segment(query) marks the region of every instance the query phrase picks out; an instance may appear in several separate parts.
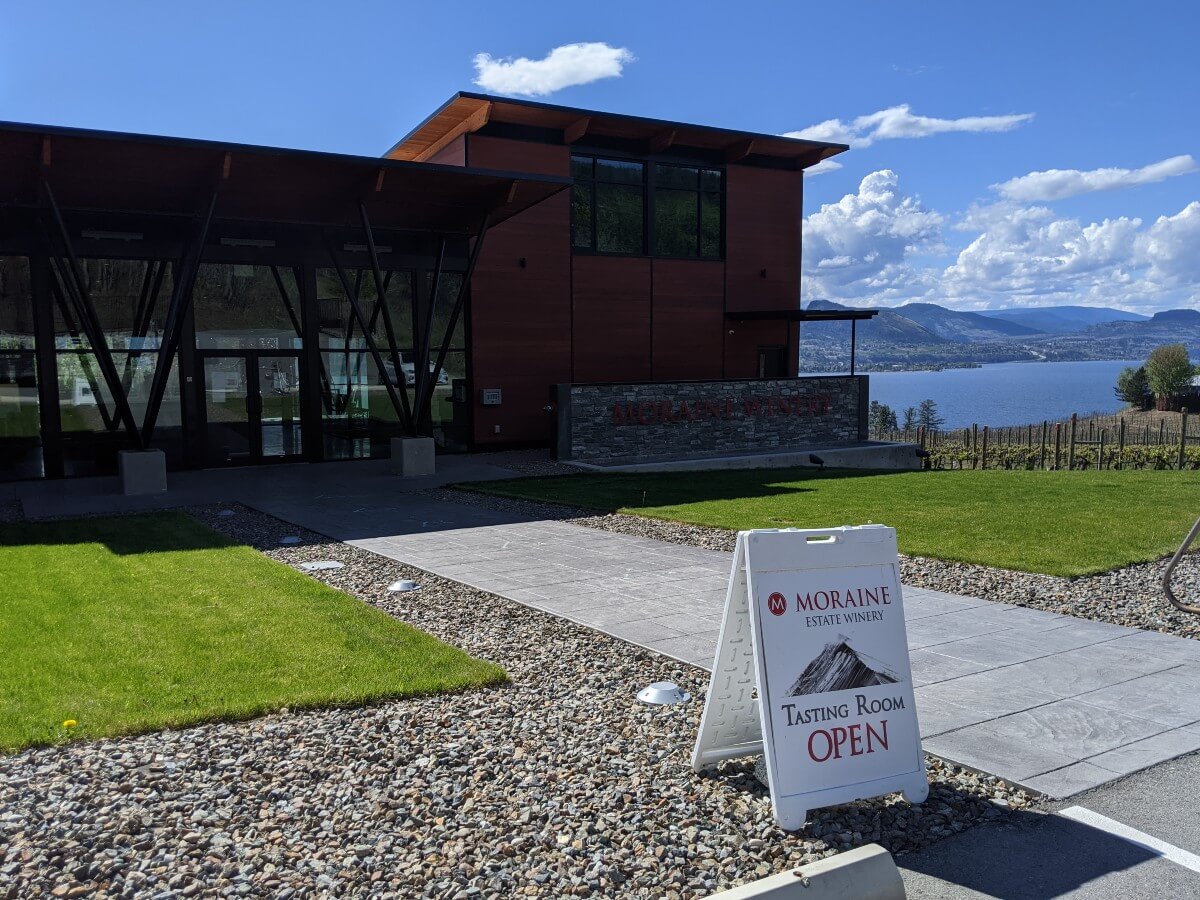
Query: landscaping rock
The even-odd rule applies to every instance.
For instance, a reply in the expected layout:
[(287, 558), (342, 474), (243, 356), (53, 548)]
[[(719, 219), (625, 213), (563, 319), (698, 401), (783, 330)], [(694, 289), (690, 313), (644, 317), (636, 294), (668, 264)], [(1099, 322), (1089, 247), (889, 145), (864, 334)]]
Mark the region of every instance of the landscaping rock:
[[(245, 508), (226, 518), (214, 507), (192, 511), (207, 524), (292, 566), (315, 560), (338, 560), (344, 567), (310, 574), (472, 653), (505, 666), (513, 681), (508, 686), (341, 709), (281, 710), (248, 722), (212, 724), (127, 738), (32, 750), (0, 760), (0, 868), (13, 896), (66, 895), (78, 887), (98, 896), (198, 896), (565, 897), (696, 897), (874, 840), (896, 852), (915, 849), (981, 820), (1025, 815), (1033, 797), (996, 779), (930, 760), (931, 794), (925, 808), (911, 807), (896, 795), (817, 811), (802, 831), (789, 835), (774, 825), (767, 793), (754, 776), (752, 759), (727, 762), (700, 777), (689, 766), (708, 673), (557, 618), (328, 539)], [(682, 706), (647, 706), (634, 699), (640, 686), (672, 680), (695, 698)], [(420, 591), (390, 595), (386, 586), (401, 578), (421, 581)], [(299, 534), (300, 546), (278, 546), (285, 534)]]

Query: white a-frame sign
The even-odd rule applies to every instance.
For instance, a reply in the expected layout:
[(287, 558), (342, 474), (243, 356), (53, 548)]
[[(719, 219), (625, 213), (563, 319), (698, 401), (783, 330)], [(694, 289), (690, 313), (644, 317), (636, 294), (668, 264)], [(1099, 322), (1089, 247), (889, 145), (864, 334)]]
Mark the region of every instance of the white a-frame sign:
[(693, 760), (696, 771), (721, 760), (763, 753), (776, 820), (786, 830), (802, 827), (809, 810), (899, 791), (909, 802), (920, 803), (929, 795), (914, 699), (902, 603), (895, 530), (881, 525), (818, 530), (760, 530), (739, 532), (717, 652)]

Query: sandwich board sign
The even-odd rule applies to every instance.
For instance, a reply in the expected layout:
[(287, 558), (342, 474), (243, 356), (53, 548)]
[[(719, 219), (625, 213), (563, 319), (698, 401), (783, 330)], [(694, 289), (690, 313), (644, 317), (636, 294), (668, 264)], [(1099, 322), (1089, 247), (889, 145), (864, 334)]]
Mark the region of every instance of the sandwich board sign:
[(812, 809), (900, 791), (908, 802), (923, 803), (929, 791), (915, 706), (901, 594), (895, 529), (880, 525), (815, 530), (757, 530), (738, 533), (716, 658), (693, 758), (695, 771), (724, 759), (763, 753), (776, 822), (787, 831), (800, 829)]

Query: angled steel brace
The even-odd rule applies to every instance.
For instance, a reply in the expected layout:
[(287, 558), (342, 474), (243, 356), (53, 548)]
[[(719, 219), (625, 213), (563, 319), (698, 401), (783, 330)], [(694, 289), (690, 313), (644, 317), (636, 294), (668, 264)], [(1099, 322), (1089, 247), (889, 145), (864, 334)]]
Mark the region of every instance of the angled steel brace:
[[(131, 336), (140, 340), (144, 339), (149, 329), (158, 300), (167, 267), (166, 261), (159, 261), (156, 267), (156, 261), (148, 261), (138, 306), (135, 316), (133, 332)], [(132, 381), (134, 353), (127, 353), (122, 381), (127, 397)]]
[[(404, 409), (404, 421), (409, 424), (413, 424), (414, 419), (402, 366), (402, 360), (396, 344), (395, 334), (386, 301), (386, 293), (389, 282), (383, 277), (371, 226), (365, 204), (360, 201), (359, 211), (369, 253), (377, 295), (376, 314), (382, 313), (392, 359), (394, 375), (398, 383), (399, 391)], [(414, 366), (414, 380), (419, 384), (417, 370)], [(381, 374), (387, 379), (386, 370), (381, 370)], [(372, 316), (371, 326), (373, 329), (375, 316)]]
[[(81, 367), (88, 382), (105, 430), (111, 431), (117, 427), (99, 389), (99, 384), (93, 371), (89, 357), (85, 351), (77, 354)], [(66, 327), (73, 340), (78, 344), (81, 336), (70, 307), (59, 282), (63, 275), (57, 274), (49, 279), (51, 291), (60, 308)], [(52, 258), (51, 262), (54, 266), (58, 261)]]
[[(303, 342), (304, 338), (301, 322), (290, 297), (283, 282), (277, 266), (273, 264), (269, 267), (282, 302), (298, 338)], [(328, 375), (322, 358), (319, 351), (317, 355), (321, 390), (321, 398), (327, 415), (332, 413), (332, 399)]]
[(370, 323), (360, 306), (357, 291), (353, 288), (337, 255), (328, 234), (324, 232), (323, 237), (329, 254), (358, 323), (363, 332), (364, 339), (379, 371), (384, 375), (383, 381), (397, 416), (401, 418), (401, 425), (407, 433), (412, 433), (407, 401), (402, 404), (391, 379), (386, 377), (386, 364), (370, 329)]
[(192, 294), (209, 228), (214, 214), (218, 195), (213, 189), (200, 229), (191, 247), (184, 250), (185, 261), (177, 270), (165, 321), (143, 423), (142, 440), (143, 446), (149, 445), (161, 406), (170, 372), (172, 361), (182, 337), (183, 323), (192, 300)]
[(42, 189), (55, 229), (49, 235), (52, 250), (54, 236), (59, 240), (66, 264), (60, 260), (59, 267), (60, 275), (66, 275), (63, 285), (80, 314), (81, 322), (91, 345), (103, 378), (113, 399), (118, 419), (139, 449), (144, 449), (144, 444), (138, 432), (136, 423), (95, 308), (90, 296), (64, 222), (48, 180), (42, 178)]
[[(470, 282), (481, 252), (489, 226), (489, 216), (485, 216), (481, 224), (479, 232), (469, 257), (456, 298), (436, 361), (431, 373), (430, 384), (435, 385), (444, 365), (449, 346), (461, 315)], [(425, 397), (419, 399), (417, 409), (421, 411), (423, 417), (431, 419), (430, 405), (432, 397), (432, 388), (429, 388)]]
[[(432, 343), (432, 332), (443, 269), (446, 246), (446, 240), (444, 234), (439, 241), (439, 248), (429, 295), (429, 300), (422, 340), (416, 351), (420, 361), (419, 375), (415, 378), (417, 389), (416, 393), (418, 397), (426, 392), (425, 384), (431, 377), (429, 370), (429, 355)], [(427, 391), (430, 398), (436, 386), (436, 373), (433, 373), (433, 383)]]

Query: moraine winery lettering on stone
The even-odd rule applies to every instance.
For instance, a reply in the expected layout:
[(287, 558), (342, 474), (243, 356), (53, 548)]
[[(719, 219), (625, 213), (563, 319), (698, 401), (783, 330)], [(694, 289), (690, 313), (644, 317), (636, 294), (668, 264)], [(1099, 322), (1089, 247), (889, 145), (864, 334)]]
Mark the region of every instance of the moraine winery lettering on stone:
[(899, 682), (899, 678), (890, 672), (881, 663), (873, 667), (864, 662), (860, 654), (850, 647), (845, 636), (840, 636), (838, 640), (828, 643), (817, 657), (809, 663), (788, 692), (788, 696), (823, 693)]

